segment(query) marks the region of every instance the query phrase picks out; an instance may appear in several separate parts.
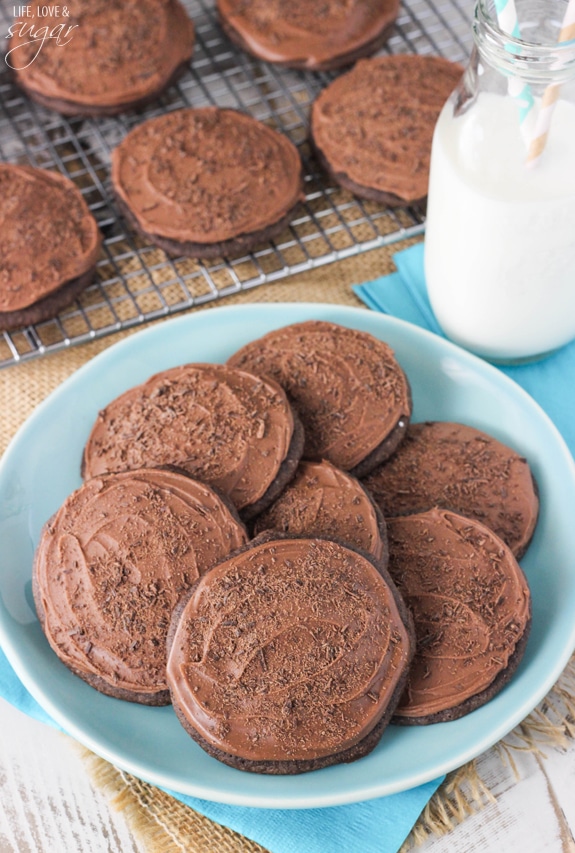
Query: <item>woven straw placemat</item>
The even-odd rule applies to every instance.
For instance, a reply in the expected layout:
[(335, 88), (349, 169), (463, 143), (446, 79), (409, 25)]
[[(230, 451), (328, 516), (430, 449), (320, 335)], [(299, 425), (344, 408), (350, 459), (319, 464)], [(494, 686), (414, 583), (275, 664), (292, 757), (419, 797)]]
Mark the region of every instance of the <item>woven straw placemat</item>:
[[(191, 853), (256, 853), (264, 848), (228, 829), (218, 825), (153, 787), (119, 770), (86, 750), (81, 749), (96, 784), (109, 794), (116, 807), (123, 810), (132, 828), (150, 853), (170, 853), (184, 850)], [(209, 310), (221, 304), (244, 304), (262, 302), (329, 302), (359, 307), (363, 306), (351, 291), (351, 285), (376, 278), (394, 270), (392, 255), (416, 241), (410, 240), (360, 255), (272, 284), (259, 287), (193, 310)], [(4, 452), (12, 436), (40, 402), (65, 379), (95, 355), (136, 330), (130, 330), (0, 371), (0, 453)], [(503, 761), (514, 748), (536, 750), (543, 744), (561, 747), (567, 739), (575, 737), (575, 664), (574, 659), (547, 698), (498, 748)], [(478, 775), (473, 761), (447, 778), (425, 809), (404, 847), (409, 848), (430, 834), (446, 832), (492, 797)]]

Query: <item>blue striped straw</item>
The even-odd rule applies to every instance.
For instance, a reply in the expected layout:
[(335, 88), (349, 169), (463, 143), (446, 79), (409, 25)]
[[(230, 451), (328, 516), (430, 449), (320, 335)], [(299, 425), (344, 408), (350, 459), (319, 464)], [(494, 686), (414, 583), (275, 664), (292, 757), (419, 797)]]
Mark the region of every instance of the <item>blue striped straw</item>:
[[(508, 81), (508, 92), (516, 101), (519, 112), (520, 129), (522, 137), (528, 148), (533, 135), (535, 116), (535, 102), (530, 86), (514, 76), (509, 76)], [(494, 0), (499, 25), (501, 30), (515, 39), (520, 40), (521, 36), (514, 0)], [(517, 49), (510, 43), (506, 48), (509, 52), (514, 53)]]

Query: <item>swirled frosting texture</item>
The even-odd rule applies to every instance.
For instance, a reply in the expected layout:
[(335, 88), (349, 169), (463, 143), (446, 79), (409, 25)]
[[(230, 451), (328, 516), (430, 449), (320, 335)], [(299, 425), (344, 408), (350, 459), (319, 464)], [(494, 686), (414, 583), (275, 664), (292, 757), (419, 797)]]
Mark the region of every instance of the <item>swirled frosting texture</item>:
[(254, 761), (304, 760), (332, 754), (359, 742), (379, 722), (410, 658), (410, 641), (390, 589), (372, 563), (358, 553), (328, 541), (291, 539), (261, 543), (215, 567), (197, 584), (178, 621), (168, 659), (168, 678), (174, 704), (204, 740), (222, 752)]
[(62, 661), (79, 673), (95, 674), (113, 687), (150, 695), (166, 689), (166, 638), (172, 611), (180, 596), (210, 567), (247, 541), (244, 527), (210, 488), (182, 474), (157, 468), (92, 479), (71, 495), (44, 528), (35, 559), (35, 594), (47, 638)]
[(217, 243), (262, 230), (275, 223), (288, 213), (301, 197), (301, 162), (297, 150), (287, 137), (249, 116), (234, 110), (207, 107), (172, 112), (148, 121), (134, 129), (114, 151), (112, 158), (112, 175), (115, 191), (129, 208), (145, 233), (181, 242)]
[(305, 461), (300, 463), (295, 477), (272, 506), (258, 516), (255, 526), (256, 535), (268, 529), (308, 536), (326, 536), (356, 546), (381, 559), (385, 553), (381, 529), (385, 524), (379, 520), (372, 501), (356, 479), (327, 462), (316, 463)]
[(396, 17), (400, 8), (397, 0), (328, 0), (319, 4), (303, 0), (218, 0), (217, 7), (224, 24), (248, 51), (265, 61), (312, 69), (335, 68), (378, 41)]
[(539, 503), (533, 477), (527, 460), (510, 448), (483, 432), (462, 424), (446, 422), (427, 422), (409, 425), (404, 441), (393, 457), (366, 477), (363, 482), (375, 499), (385, 516), (409, 515), (439, 506), (484, 523), (506, 543), (518, 558), (524, 553), (531, 539), (537, 522)]
[(221, 490), (241, 510), (263, 496), (275, 478), (288, 452), (294, 428), (293, 414), (284, 392), (273, 380), (264, 379), (223, 365), (211, 364), (192, 364), (178, 367), (159, 373), (114, 400), (99, 414), (84, 451), (84, 476), (88, 478), (113, 471), (131, 470), (149, 466), (170, 464), (178, 466), (193, 476)]
[[(48, 18), (50, 30), (61, 25), (63, 29), (58, 43), (55, 38), (48, 38), (38, 52), (38, 43), (30, 39), (30, 25), (37, 29), (47, 23), (47, 19), (38, 17), (38, 5), (32, 6), (33, 16), (18, 19), (14, 37), (10, 43), (12, 64), (16, 69), (17, 78), (25, 88), (42, 96), (83, 107), (128, 107), (162, 90), (169, 82), (176, 69), (191, 58), (194, 41), (194, 28), (182, 5), (175, 0), (88, 0), (72, 0), (65, 6), (59, 5), (60, 15)], [(64, 8), (70, 13), (63, 15)]]
[(0, 164), (0, 312), (17, 311), (28, 307), (73, 280), (88, 272), (95, 264), (99, 254), (101, 241), (99, 229), (80, 192), (70, 180), (56, 173), (32, 167)]
[(350, 72), (337, 78), (317, 97), (312, 109), (311, 130), (315, 146), (320, 150), (334, 176), (343, 175), (359, 188), (371, 188), (406, 201), (420, 200), (427, 195), (432, 136), (439, 112), (463, 73), (460, 66), (438, 57), (410, 55), (393, 55), (359, 61)]
[(416, 655), (409, 671), (408, 685), (396, 712), (397, 717), (414, 719), (454, 708), (485, 690), (507, 666), (530, 620), (530, 594), (525, 576), (509, 549), (485, 526), (450, 512), (435, 509), (425, 513), (387, 520), (390, 555), (389, 571), (414, 617), (416, 633)]
[(384, 441), (400, 421), (407, 423), (411, 410), (410, 392), (406, 378), (389, 347), (369, 334), (327, 322), (310, 321), (284, 327), (246, 345), (229, 359), (228, 364), (262, 375), (272, 376), (285, 388), (303, 423), (306, 435), (304, 457), (314, 460), (326, 459), (343, 470), (351, 470)]

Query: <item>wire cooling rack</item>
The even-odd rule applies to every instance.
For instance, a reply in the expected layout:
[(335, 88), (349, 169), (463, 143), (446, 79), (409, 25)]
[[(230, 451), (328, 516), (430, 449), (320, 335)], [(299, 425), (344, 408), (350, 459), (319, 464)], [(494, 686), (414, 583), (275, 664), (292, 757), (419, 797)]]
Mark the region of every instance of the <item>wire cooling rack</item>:
[[(213, 0), (182, 0), (196, 27), (196, 48), (186, 75), (151, 107), (116, 118), (86, 119), (66, 118), (32, 103), (11, 80), (6, 64), (0, 59), (0, 159), (61, 171), (77, 184), (99, 223), (105, 241), (94, 284), (55, 319), (0, 336), (0, 368), (125, 329), (301, 272), (423, 232), (425, 211), (416, 205), (393, 210), (360, 200), (333, 185), (316, 165), (307, 143), (310, 104), (334, 74), (288, 71), (257, 61), (232, 46), (218, 25)], [(207, 262), (171, 258), (130, 231), (115, 206), (109, 178), (111, 151), (133, 126), (151, 117), (187, 106), (199, 107), (209, 104), (239, 108), (283, 131), (299, 148), (305, 168), (305, 197), (286, 232), (245, 257)], [(465, 61), (470, 49), (472, 0), (405, 0), (385, 52), (441, 55), (455, 61)], [(13, 15), (14, 3), (0, 0), (0, 40), (3, 44)]]

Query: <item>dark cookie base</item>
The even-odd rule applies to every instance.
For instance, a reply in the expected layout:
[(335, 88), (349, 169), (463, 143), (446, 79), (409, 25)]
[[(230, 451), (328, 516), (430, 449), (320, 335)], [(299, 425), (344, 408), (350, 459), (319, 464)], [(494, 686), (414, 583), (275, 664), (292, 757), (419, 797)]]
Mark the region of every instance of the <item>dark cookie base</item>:
[(289, 225), (293, 218), (294, 211), (299, 201), (283, 216), (276, 222), (260, 230), (238, 236), (221, 242), (209, 243), (197, 243), (189, 241), (181, 242), (147, 232), (142, 229), (137, 219), (123, 199), (116, 193), (116, 200), (119, 210), (131, 229), (164, 251), (171, 257), (185, 257), (209, 259), (238, 257), (251, 252), (259, 245), (270, 241), (284, 231)]
[[(399, 207), (409, 205), (421, 205), (426, 202), (427, 194), (417, 199), (404, 199), (394, 194), (382, 191), (375, 188), (358, 184), (350, 178), (347, 174), (333, 170), (327, 158), (322, 151), (316, 144), (313, 135), (310, 130), (310, 143), (320, 166), (331, 178), (334, 182), (357, 197), (376, 202), (387, 207)], [(398, 167), (395, 163), (392, 167), (397, 171)]]
[(185, 72), (189, 66), (187, 62), (177, 67), (170, 77), (161, 85), (146, 95), (129, 102), (113, 105), (89, 105), (59, 98), (48, 96), (34, 89), (27, 87), (25, 83), (17, 73), (13, 75), (17, 83), (30, 99), (44, 107), (66, 116), (85, 117), (98, 117), (115, 116), (133, 110), (139, 109), (152, 103), (169, 87), (176, 82)]
[(405, 437), (410, 420), (410, 415), (406, 414), (401, 416), (395, 426), (384, 440), (366, 457), (357, 465), (348, 472), (357, 478), (364, 477), (380, 464), (389, 458), (397, 449)]
[(485, 704), (493, 698), (509, 683), (516, 671), (523, 657), (529, 636), (532, 622), (531, 615), (523, 634), (518, 642), (506, 668), (499, 673), (487, 688), (456, 706), (445, 710), (417, 718), (403, 716), (399, 713), (393, 716), (392, 722), (397, 725), (412, 726), (420, 726), (456, 720), (470, 713)]
[[(244, 771), (269, 775), (294, 775), (319, 769), (341, 763), (349, 763), (364, 757), (377, 746), (387, 725), (391, 722), (395, 708), (400, 700), (407, 683), (410, 662), (415, 650), (415, 630), (412, 616), (387, 570), (387, 553), (382, 561), (356, 547), (331, 537), (308, 537), (312, 539), (327, 539), (359, 554), (372, 563), (379, 572), (391, 591), (403, 623), (410, 638), (411, 656), (382, 716), (371, 731), (358, 743), (342, 751), (314, 759), (303, 760), (255, 761), (228, 754), (208, 743), (189, 721), (172, 696), (172, 703), (177, 716), (184, 729), (206, 753), (227, 765)], [(257, 536), (245, 546), (230, 553), (223, 562), (249, 550), (253, 547), (271, 541), (283, 539), (301, 539), (305, 537), (274, 531), (267, 531)], [(168, 655), (171, 648), (179, 620), (184, 609), (195, 588), (195, 583), (179, 602), (173, 612), (167, 643)]]
[(8, 331), (53, 319), (60, 311), (72, 303), (76, 297), (92, 283), (95, 276), (96, 267), (94, 266), (84, 274), (63, 284), (56, 290), (29, 306), (15, 311), (0, 312), (0, 331)]
[(308, 71), (327, 71), (339, 69), (354, 63), (359, 59), (369, 56), (384, 46), (393, 32), (396, 15), (390, 21), (390, 15), (386, 16), (381, 29), (377, 36), (354, 50), (346, 52), (323, 62), (314, 63), (308, 60), (296, 61), (272, 61), (266, 59), (254, 52), (240, 34), (221, 13), (218, 8), (218, 19), (222, 29), (231, 42), (250, 55), (255, 57), (261, 61), (287, 68)]

